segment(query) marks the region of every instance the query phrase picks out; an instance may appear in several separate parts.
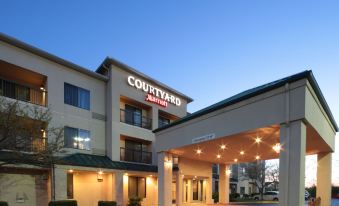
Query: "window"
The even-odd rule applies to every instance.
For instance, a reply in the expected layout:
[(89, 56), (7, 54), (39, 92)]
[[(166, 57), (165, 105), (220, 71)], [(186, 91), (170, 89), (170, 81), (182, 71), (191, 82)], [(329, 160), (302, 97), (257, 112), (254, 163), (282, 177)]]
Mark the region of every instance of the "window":
[(170, 123), (170, 119), (169, 119), (159, 116), (158, 124), (159, 128), (164, 126)]
[(149, 144), (147, 144), (135, 141), (127, 140), (125, 140), (125, 148), (121, 148), (120, 153), (120, 159), (124, 161), (136, 162), (140, 162), (148, 164), (150, 164), (152, 160), (152, 153), (148, 151)]
[(0, 79), (0, 95), (2, 95), (11, 98), (23, 101), (30, 101), (30, 88), (22, 85), (19, 85), (15, 83), (9, 81), (3, 80)]
[(85, 130), (81, 129), (73, 128), (69, 127), (65, 127), (64, 134), (64, 146), (68, 148), (72, 148), (86, 150), (90, 150), (90, 131)]
[(90, 91), (73, 85), (66, 83), (64, 83), (64, 103), (67, 104), (81, 108), (88, 110), (90, 110)]
[(126, 123), (137, 126), (141, 127), (142, 125), (142, 113), (141, 109), (126, 104), (125, 107), (125, 119)]
[(128, 194), (129, 198), (133, 197), (146, 198), (146, 178), (144, 177), (135, 177), (129, 176), (128, 183)]

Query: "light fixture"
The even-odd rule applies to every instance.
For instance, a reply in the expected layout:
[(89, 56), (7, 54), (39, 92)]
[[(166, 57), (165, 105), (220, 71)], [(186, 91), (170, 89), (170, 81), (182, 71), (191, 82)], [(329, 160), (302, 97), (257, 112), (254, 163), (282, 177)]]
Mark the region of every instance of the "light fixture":
[(231, 173), (231, 170), (229, 169), (227, 171), (226, 169), (226, 174), (228, 177)]
[(194, 176), (195, 180), (197, 177), (198, 176)]
[(223, 144), (219, 147), (223, 150), (226, 149), (226, 145)]
[(217, 158), (220, 159), (221, 157), (221, 155), (219, 154), (217, 154)]
[(281, 147), (280, 143), (277, 143), (272, 147), (273, 149), (276, 153), (280, 153), (281, 149)]
[(202, 152), (202, 150), (201, 149), (197, 149), (196, 152), (199, 156)]
[(238, 162), (238, 159), (234, 159), (234, 162)]
[(258, 155), (256, 155), (255, 159), (258, 160), (260, 159), (260, 156)]
[(124, 176), (128, 176), (128, 173), (124, 173)]
[(99, 182), (103, 182), (103, 171), (101, 170), (99, 170), (97, 176), (97, 181)]
[(69, 169), (68, 171), (69, 173), (73, 173), (74, 172), (73, 169)]
[(240, 155), (244, 155), (246, 153), (244, 151), (240, 151)]
[(258, 145), (261, 141), (261, 138), (260, 137), (256, 137), (255, 140), (255, 141)]
[(153, 177), (153, 175), (149, 175), (149, 177)]

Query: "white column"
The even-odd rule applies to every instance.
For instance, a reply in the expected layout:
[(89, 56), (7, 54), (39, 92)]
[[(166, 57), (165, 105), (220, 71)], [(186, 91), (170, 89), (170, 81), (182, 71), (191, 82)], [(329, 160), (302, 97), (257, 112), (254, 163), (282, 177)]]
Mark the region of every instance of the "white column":
[(176, 206), (182, 206), (183, 204), (183, 176), (180, 171), (180, 169), (177, 173), (176, 178)]
[(163, 152), (158, 154), (158, 196), (159, 206), (172, 206), (172, 170), (173, 166), (172, 161), (172, 156), (167, 153)]
[(118, 206), (124, 206), (127, 204), (128, 196), (128, 176), (125, 176), (123, 172), (122, 171), (118, 171), (114, 173), (114, 188), (115, 192), (113, 197), (115, 201), (116, 201)]
[(317, 187), (316, 196), (321, 198), (321, 206), (331, 205), (331, 181), (332, 157), (332, 153), (320, 153), (318, 154), (317, 167)]
[(229, 202), (229, 188), (230, 180), (229, 182), (230, 177), (230, 173), (227, 171), (230, 169), (229, 165), (221, 164), (219, 164), (219, 203), (226, 204), (230, 203)]
[(284, 124), (280, 125), (280, 143), (283, 149), (280, 151), (279, 194), (279, 206), (304, 206), (305, 200), (304, 201), (305, 185), (305, 162), (306, 140), (306, 126), (302, 121), (298, 120), (290, 123), (289, 126)]
[(54, 189), (55, 196), (55, 200), (63, 200), (67, 199), (67, 170), (61, 167), (57, 166), (55, 166), (54, 173), (54, 179), (55, 191)]
[(213, 188), (212, 181), (213, 181), (212, 178), (212, 166), (211, 164), (210, 172), (208, 178), (207, 180), (206, 178), (206, 204), (212, 204), (214, 203), (212, 197), (212, 189), (213, 191), (212, 186)]

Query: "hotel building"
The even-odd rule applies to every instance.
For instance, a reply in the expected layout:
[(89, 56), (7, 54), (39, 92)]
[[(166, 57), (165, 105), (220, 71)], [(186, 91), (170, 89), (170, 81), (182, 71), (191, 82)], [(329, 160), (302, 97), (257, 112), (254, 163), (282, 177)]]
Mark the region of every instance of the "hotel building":
[[(219, 164), (219, 202), (227, 204), (230, 191), (229, 165), (240, 162), (253, 162), (260, 154), (260, 159), (280, 158), (280, 190), (281, 198), (280, 205), (303, 205), (304, 175), (305, 154), (318, 154), (318, 164), (322, 169), (318, 174), (318, 187), (322, 189), (317, 193), (325, 202), (329, 199), (331, 154), (334, 150), (334, 138), (337, 127), (332, 115), (311, 72), (307, 71), (249, 90), (187, 116), (187, 104), (193, 100), (184, 94), (108, 56), (94, 72), (8, 36), (0, 34), (0, 94), (8, 101), (17, 101), (30, 107), (38, 105), (42, 109), (49, 108), (52, 113), (52, 126), (64, 128), (64, 147), (60, 157), (62, 161), (54, 166), (53, 174), (49, 169), (39, 168), (25, 164), (9, 165), (0, 169), (0, 200), (8, 201), (9, 205), (29, 206), (33, 205), (44, 206), (51, 200), (76, 199), (79, 206), (94, 206), (100, 200), (115, 200), (119, 206), (126, 205), (130, 197), (138, 196), (142, 198), (142, 205), (148, 206), (157, 205), (163, 206), (178, 205), (201, 205), (212, 204), (212, 164)], [(264, 144), (253, 146), (253, 136), (259, 135)], [(279, 151), (273, 151), (271, 145), (279, 147)], [(5, 156), (6, 151), (1, 151), (0, 159)], [(45, 142), (42, 135), (41, 145)]]

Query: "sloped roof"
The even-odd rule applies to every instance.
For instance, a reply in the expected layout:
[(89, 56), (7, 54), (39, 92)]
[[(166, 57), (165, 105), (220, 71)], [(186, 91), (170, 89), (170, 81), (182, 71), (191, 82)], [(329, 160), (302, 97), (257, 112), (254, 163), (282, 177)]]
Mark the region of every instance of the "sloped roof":
[(230, 97), (226, 99), (205, 108), (193, 113), (186, 116), (180, 119), (162, 127), (154, 130), (155, 133), (166, 129), (183, 123), (209, 113), (223, 108), (258, 95), (283, 86), (287, 83), (291, 83), (303, 79), (307, 78), (315, 92), (322, 106), (329, 118), (336, 131), (338, 132), (338, 127), (335, 120), (325, 99), (315, 79), (311, 70), (307, 70), (281, 79), (262, 85), (245, 91)]
[(97, 155), (87, 154), (76, 153), (71, 155), (66, 156), (61, 159), (60, 160), (58, 164), (68, 165), (79, 166), (88, 167), (103, 168), (112, 169), (123, 170), (134, 171), (153, 172), (157, 172), (157, 166), (153, 165), (142, 164), (125, 162), (117, 161), (113, 161), (106, 156), (101, 156)]

